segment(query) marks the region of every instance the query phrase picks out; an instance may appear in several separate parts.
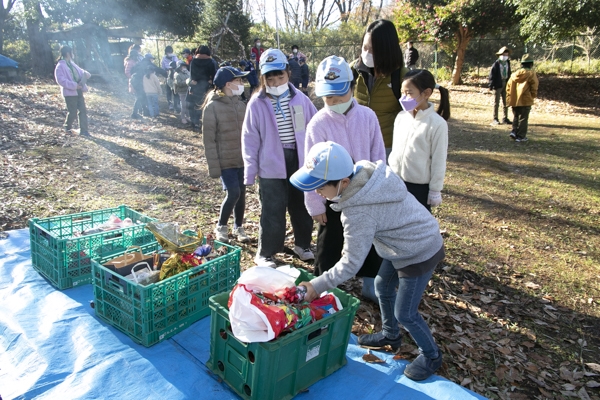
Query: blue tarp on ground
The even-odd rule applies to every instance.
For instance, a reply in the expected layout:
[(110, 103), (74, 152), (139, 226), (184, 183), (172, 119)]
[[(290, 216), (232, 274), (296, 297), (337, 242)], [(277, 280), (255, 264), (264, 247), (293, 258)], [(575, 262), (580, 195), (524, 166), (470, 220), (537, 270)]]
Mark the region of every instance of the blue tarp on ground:
[[(9, 231), (9, 238), (0, 242), (0, 398), (5, 399), (117, 399), (121, 400), (160, 399), (235, 399), (239, 398), (205, 366), (210, 354), (210, 317), (206, 317), (172, 338), (148, 348), (136, 344), (126, 335), (96, 318), (89, 303), (93, 298), (92, 285), (86, 285), (62, 291), (56, 290), (31, 267), (29, 230)], [(390, 353), (373, 352), (384, 360), (386, 364), (367, 364), (361, 359), (366, 350), (356, 346), (356, 338), (352, 334), (347, 353), (348, 364), (328, 377), (311, 386), (308, 391), (295, 396), (298, 400), (326, 399), (381, 399), (390, 398), (420, 400), (430, 399), (467, 400), (485, 398), (436, 375), (423, 382), (413, 382), (402, 375), (406, 362), (393, 360)]]
[(0, 56), (0, 68), (18, 68), (18, 63), (15, 61), (5, 56), (1, 55)]

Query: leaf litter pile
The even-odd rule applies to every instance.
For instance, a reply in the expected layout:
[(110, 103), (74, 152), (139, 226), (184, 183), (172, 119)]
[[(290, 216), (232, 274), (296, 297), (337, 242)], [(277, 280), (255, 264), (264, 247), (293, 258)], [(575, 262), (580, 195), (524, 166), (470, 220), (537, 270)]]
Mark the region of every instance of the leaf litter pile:
[[(220, 182), (209, 178), (201, 136), (180, 123), (178, 116), (165, 112), (155, 121), (133, 121), (129, 117), (133, 101), (123, 84), (94, 83), (86, 97), (92, 137), (87, 139), (61, 129), (66, 107), (57, 87), (52, 81), (29, 81), (19, 84), (0, 84), (0, 95), (0, 232), (27, 227), (27, 220), (32, 217), (44, 217), (92, 210), (124, 204), (163, 221), (178, 222), (184, 227), (208, 232), (214, 230), (220, 204), (224, 196)], [(511, 399), (600, 399), (600, 325), (598, 316), (579, 312), (556, 301), (528, 276), (512, 270), (508, 265), (489, 261), (484, 275), (472, 269), (451, 252), (462, 239), (445, 232), (444, 222), (440, 221), (448, 248), (446, 261), (436, 272), (423, 299), (421, 310), (444, 353), (444, 364), (438, 374), (490, 398)], [(371, 333), (381, 329), (379, 310), (375, 304), (360, 297), (360, 280), (352, 279), (340, 287), (362, 299), (353, 328), (354, 334)], [(257, 188), (252, 186), (247, 191), (246, 231), (253, 239), (247, 244), (235, 243), (243, 248), (242, 269), (250, 267), (256, 251), (260, 207)], [(292, 264), (312, 271), (312, 266), (293, 257), (293, 233), (288, 229), (285, 253), (277, 254), (278, 264)], [(414, 359), (419, 352), (409, 336), (404, 334), (405, 342), (397, 353), (386, 359), (392, 362)], [(468, 97), (469, 101), (483, 96), (480, 89), (462, 86), (452, 91), (453, 98)], [(542, 107), (570, 108), (552, 99), (541, 103)], [(387, 362), (370, 351), (364, 358), (369, 363)]]

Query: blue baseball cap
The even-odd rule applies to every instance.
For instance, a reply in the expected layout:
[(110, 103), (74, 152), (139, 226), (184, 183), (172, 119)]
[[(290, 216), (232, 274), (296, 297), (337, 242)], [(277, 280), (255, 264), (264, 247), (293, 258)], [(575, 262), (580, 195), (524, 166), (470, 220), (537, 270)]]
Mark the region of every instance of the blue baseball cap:
[(149, 59), (155, 59), (155, 57), (150, 53), (146, 53), (144, 57), (144, 58)]
[(315, 94), (320, 97), (327, 96), (340, 96), (346, 94), (350, 88), (351, 84), (354, 78), (351, 68), (344, 58), (336, 56), (329, 56), (322, 61), (317, 68), (315, 82)]
[(265, 74), (271, 71), (281, 70), (285, 70), (287, 68), (288, 62), (287, 58), (281, 50), (272, 48), (269, 48), (261, 54), (259, 66), (261, 74)]
[(316, 143), (310, 150), (306, 156), (304, 166), (294, 173), (290, 178), (290, 183), (299, 190), (306, 192), (318, 189), (323, 186), (329, 181), (339, 180), (348, 177), (353, 173), (354, 167), (354, 163), (350, 155), (344, 147), (332, 141)]
[(224, 87), (226, 83), (231, 81), (236, 78), (246, 77), (250, 72), (243, 72), (240, 70), (231, 66), (225, 66), (218, 69), (215, 75), (214, 80), (214, 85), (218, 88)]

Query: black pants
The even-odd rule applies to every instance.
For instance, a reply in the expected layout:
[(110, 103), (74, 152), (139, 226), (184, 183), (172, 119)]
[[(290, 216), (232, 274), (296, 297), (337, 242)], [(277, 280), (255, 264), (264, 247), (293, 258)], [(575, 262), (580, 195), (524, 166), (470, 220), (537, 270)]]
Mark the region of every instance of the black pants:
[(431, 212), (431, 205), (427, 204), (429, 191), (429, 184), (416, 184), (408, 182), (405, 182), (408, 192), (412, 194), (417, 200)]
[[(314, 269), (315, 275), (319, 276), (331, 268), (340, 260), (344, 242), (343, 227), (341, 221), (341, 213), (332, 210), (330, 206), (331, 202), (328, 201), (326, 207), (326, 215), (327, 221), (326, 225), (319, 225), (317, 241), (317, 248), (315, 256)], [(376, 252), (373, 245), (357, 275), (357, 276), (368, 277), (372, 278), (376, 276), (382, 261), (382, 259)]]
[(515, 134), (518, 139), (522, 139), (526, 138), (527, 133), (528, 129), (528, 120), (531, 109), (531, 106), (520, 106), (516, 107), (512, 107), (513, 115), (513, 119), (512, 130)]
[(133, 108), (132, 116), (142, 115), (140, 114), (147, 113), (144, 115), (148, 115), (147, 103), (147, 99), (144, 91), (142, 90), (136, 90), (135, 93), (135, 100)]
[(65, 100), (68, 112), (63, 126), (67, 130), (71, 130), (74, 121), (78, 116), (80, 132), (88, 132), (88, 123), (87, 110), (82, 90), (77, 90), (78, 96), (66, 96)]

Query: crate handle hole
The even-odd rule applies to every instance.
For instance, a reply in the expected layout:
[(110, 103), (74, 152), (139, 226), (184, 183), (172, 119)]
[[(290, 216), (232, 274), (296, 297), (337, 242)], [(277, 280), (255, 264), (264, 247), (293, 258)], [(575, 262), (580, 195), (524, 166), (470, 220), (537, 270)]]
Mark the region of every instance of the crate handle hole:
[(219, 370), (222, 372), (223, 372), (225, 368), (224, 369), (224, 365), (222, 361), (218, 361), (217, 365)]
[(248, 359), (250, 363), (254, 364), (255, 360), (255, 356), (253, 352), (249, 351), (248, 354)]
[(226, 340), (228, 336), (227, 332), (223, 329), (222, 328), (219, 332), (219, 334), (222, 339)]
[(244, 385), (244, 392), (247, 396), (251, 396), (251, 389), (248, 385)]

